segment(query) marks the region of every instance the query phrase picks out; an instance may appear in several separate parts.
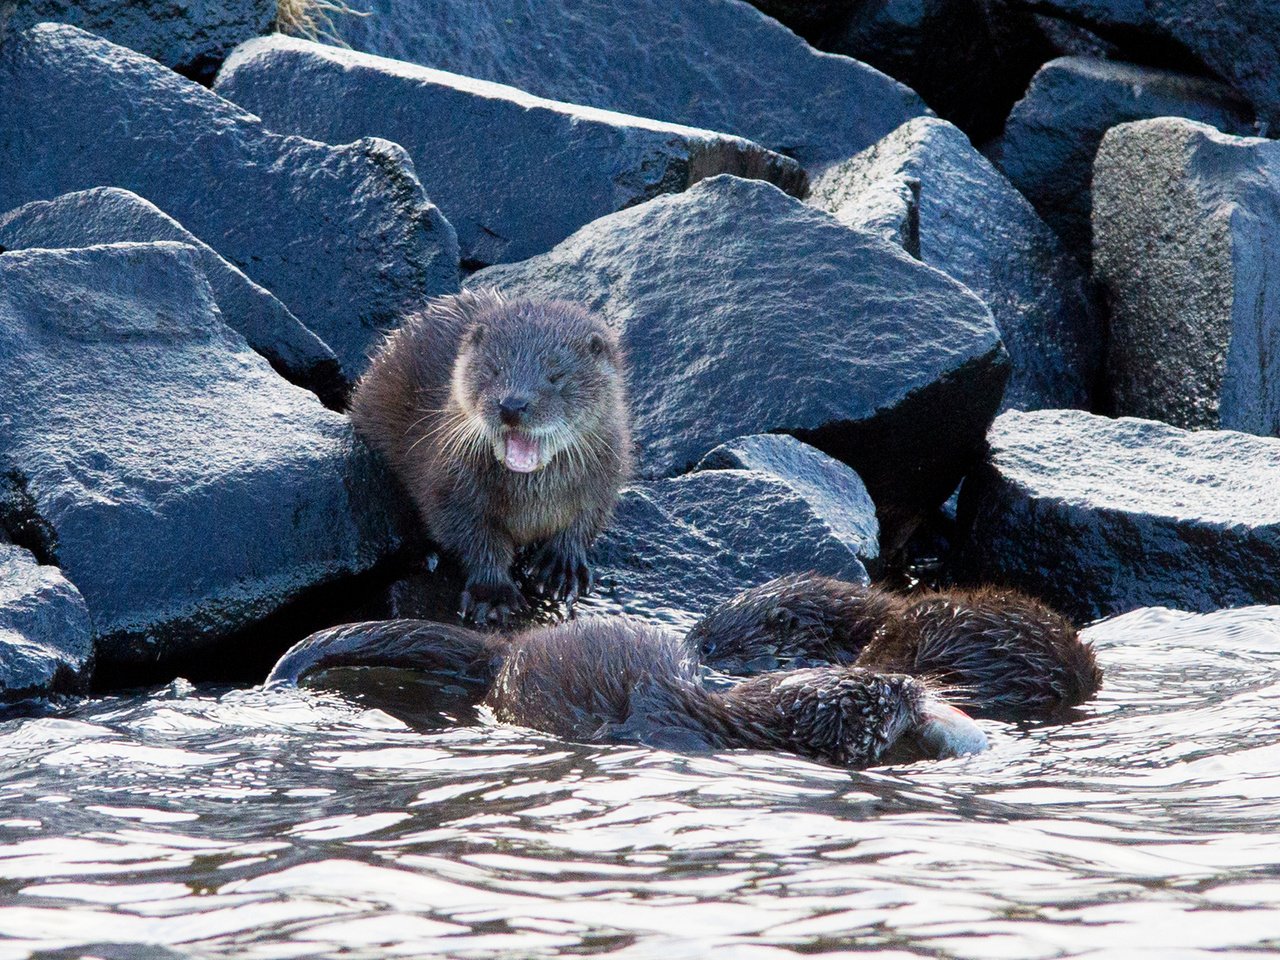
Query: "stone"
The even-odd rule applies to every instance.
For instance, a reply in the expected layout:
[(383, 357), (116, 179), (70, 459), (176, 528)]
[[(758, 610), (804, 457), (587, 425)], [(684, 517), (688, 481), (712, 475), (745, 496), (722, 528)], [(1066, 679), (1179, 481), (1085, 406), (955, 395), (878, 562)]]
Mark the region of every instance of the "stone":
[(1228, 88), (1214, 81), (1175, 72), (1081, 57), (1063, 57), (1045, 64), (1033, 78), (1025, 96), (1013, 107), (1002, 135), (989, 152), (994, 162), (1027, 198), (1072, 251), (1087, 259), (1090, 239), (1090, 182), (1094, 156), (1106, 130), (1120, 123), (1162, 116), (1182, 116), (1208, 123), (1230, 133), (1253, 133), (1253, 117), (1249, 107)]
[(1090, 408), (1102, 360), (1102, 331), (1090, 302), (1084, 271), (1027, 201), (972, 145), (962, 131), (938, 118), (914, 119), (866, 151), (828, 170), (814, 184), (809, 202), (851, 226), (882, 234), (965, 285), (989, 306), (1013, 362), (1002, 409)]
[(958, 578), (971, 583), (993, 582), (1026, 589), (1082, 623), (1142, 607), (1161, 605), (1194, 612), (1280, 600), (1280, 441), (1229, 431), (1188, 432), (1160, 422), (1132, 418), (1110, 419), (1076, 411), (1008, 412), (1000, 416), (990, 430), (988, 459), (965, 480), (960, 503), (960, 524), (968, 532), (957, 563)]
[(721, 172), (760, 177), (802, 196), (808, 185), (798, 163), (736, 137), (538, 98), (515, 88), (289, 37), (275, 36), (245, 43), (226, 63), (217, 77), (216, 91), (262, 118), (274, 130), (337, 144), (376, 135), (406, 147), (425, 188), (457, 231), (463, 263), (471, 268), (524, 259), (546, 251), (586, 223)]
[(149, 665), (209, 649), (313, 588), (332, 585), (370, 568), (399, 545), (400, 516), (383, 472), (366, 448), (356, 442), (346, 418), (323, 408), (315, 396), (284, 381), (220, 318), (196, 248), (165, 242), (0, 253), (0, 378), (7, 386), (0, 403), (0, 469), (9, 490), (0, 499), (0, 527), (45, 563), (57, 564), (82, 594), (92, 619), (98, 665)]
[(82, 693), (87, 685), (92, 659), (92, 630), (86, 605), (79, 592), (56, 567), (39, 564), (31, 553), (0, 540), (0, 701), (8, 702), (59, 693)]
[(408, 310), (428, 297), (456, 291), (458, 258), (455, 232), (426, 196), (402, 147), (373, 138), (338, 147), (272, 133), (258, 118), (152, 60), (68, 26), (44, 24), (10, 38), (0, 51), (0, 170), (0, 210), (106, 184), (127, 189), (149, 200), (275, 295), (335, 352), (348, 380), (363, 372), (368, 348)]
[(913, 91), (872, 68), (849, 58), (817, 52), (784, 27), (740, 0), (630, 0), (621, 10), (615, 0), (486, 0), (362, 0), (357, 7), (371, 15), (335, 17), (336, 32), (354, 49), (513, 86), (537, 96), (738, 135), (796, 159), (812, 171), (855, 154), (912, 117), (929, 112)]
[(222, 318), (245, 337), (250, 346), (265, 357), (276, 371), (294, 383), (312, 390), (331, 406), (339, 405), (348, 388), (332, 350), (296, 319), (280, 301), (150, 202), (128, 191), (111, 187), (103, 187), (64, 195), (52, 201), (36, 201), (0, 216), (0, 249), (51, 248), (74, 248), (118, 242), (176, 241), (195, 247), (200, 252), (200, 267), (212, 287)]

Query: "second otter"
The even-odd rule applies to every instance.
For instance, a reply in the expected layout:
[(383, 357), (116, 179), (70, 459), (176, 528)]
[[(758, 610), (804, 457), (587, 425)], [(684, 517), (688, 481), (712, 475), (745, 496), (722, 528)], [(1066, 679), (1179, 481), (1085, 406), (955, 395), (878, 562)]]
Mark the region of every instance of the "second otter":
[(502, 619), (527, 605), (511, 573), (521, 551), (534, 548), (527, 562), (534, 583), (547, 595), (572, 600), (592, 584), (586, 551), (608, 520), (632, 462), (620, 347), (612, 330), (587, 310), (569, 303), (505, 299), (492, 290), (441, 298), (410, 318), (384, 341), (354, 392), (350, 414), (357, 431), (386, 456), (417, 505), (433, 539), (462, 559), (467, 577), (461, 612), (477, 620)]

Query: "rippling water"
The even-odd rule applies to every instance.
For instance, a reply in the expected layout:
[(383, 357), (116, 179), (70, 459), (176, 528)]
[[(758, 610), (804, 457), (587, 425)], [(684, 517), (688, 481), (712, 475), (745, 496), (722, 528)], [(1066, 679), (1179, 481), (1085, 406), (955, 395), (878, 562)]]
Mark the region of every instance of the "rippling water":
[(608, 955), (621, 958), (776, 957), (872, 949), (890, 957), (1198, 956), (1253, 952), (1280, 945), (1280, 749), (1275, 712), (1280, 696), (1280, 607), (1199, 616), (1143, 610), (1091, 629), (1107, 674), (1105, 692), (1070, 724), (1023, 727), (985, 722), (994, 749), (977, 757), (850, 773), (776, 756), (746, 753), (689, 757), (630, 747), (582, 747), (457, 715), (460, 726), (415, 711), (427, 689), (403, 673), (364, 673), (346, 697), (324, 692), (193, 689), (179, 682), (145, 697), (95, 699), (55, 713), (0, 723), (0, 960), (12, 957), (319, 957)]

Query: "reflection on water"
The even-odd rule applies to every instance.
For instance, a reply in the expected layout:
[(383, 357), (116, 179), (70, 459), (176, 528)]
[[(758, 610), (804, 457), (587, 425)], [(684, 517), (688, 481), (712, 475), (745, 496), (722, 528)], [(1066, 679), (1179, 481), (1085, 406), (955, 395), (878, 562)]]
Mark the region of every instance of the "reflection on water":
[[(793, 957), (797, 954), (875, 950), (888, 957), (1202, 956), (1280, 947), (1280, 743), (1275, 716), (1280, 697), (1280, 607), (1201, 616), (1143, 610), (1091, 629), (1108, 677), (1104, 693), (1071, 724), (1039, 727), (984, 723), (994, 748), (982, 756), (851, 774), (779, 756), (744, 753), (689, 757), (632, 747), (585, 747), (482, 723), (404, 673), (363, 674), (352, 693), (193, 690), (179, 683), (146, 697), (97, 699), (58, 713), (0, 723), (0, 959), (34, 956), (159, 957), (322, 957), (607, 955), (620, 958)], [(455, 726), (425, 711), (439, 697)]]

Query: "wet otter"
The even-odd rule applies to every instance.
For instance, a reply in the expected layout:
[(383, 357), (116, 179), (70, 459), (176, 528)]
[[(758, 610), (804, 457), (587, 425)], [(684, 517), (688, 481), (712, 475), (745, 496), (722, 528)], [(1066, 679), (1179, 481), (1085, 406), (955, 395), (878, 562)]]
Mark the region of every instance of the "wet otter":
[(855, 667), (831, 667), (767, 674), (718, 693), (702, 687), (696, 653), (684, 639), (631, 618), (587, 618), (506, 636), (426, 621), (399, 620), (354, 624), (319, 632), (297, 644), (275, 665), (267, 684), (293, 684), (309, 672), (339, 666), (394, 666), (442, 673), (469, 685), (500, 721), (530, 727), (569, 739), (590, 742), (632, 742), (681, 751), (741, 748), (784, 751), (817, 761), (857, 768), (890, 760), (953, 756), (985, 750), (985, 737), (972, 720), (941, 698), (924, 680), (898, 675), (879, 674)]
[(461, 613), (476, 620), (503, 619), (527, 606), (511, 572), (521, 550), (537, 548), (524, 556), (532, 580), (544, 594), (571, 601), (593, 585), (586, 550), (608, 520), (631, 463), (621, 352), (615, 336), (598, 318), (579, 306), (561, 302), (507, 301), (495, 291), (475, 291), (435, 300), (386, 338), (355, 389), (349, 413), (358, 432), (386, 457), (414, 500), (434, 540), (463, 560), (467, 577)]

